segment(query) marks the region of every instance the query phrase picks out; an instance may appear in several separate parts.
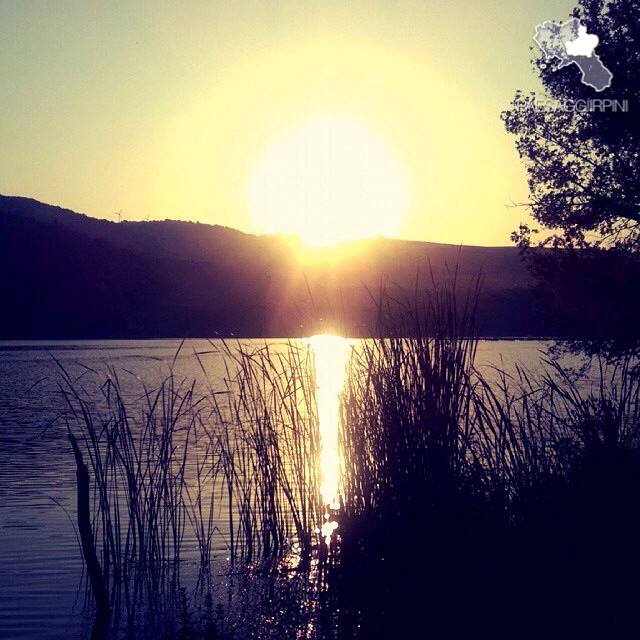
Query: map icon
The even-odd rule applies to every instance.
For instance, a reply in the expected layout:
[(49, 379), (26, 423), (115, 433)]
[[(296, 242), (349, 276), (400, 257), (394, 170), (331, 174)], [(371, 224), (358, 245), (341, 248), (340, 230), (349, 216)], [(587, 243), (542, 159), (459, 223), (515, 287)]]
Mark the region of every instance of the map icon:
[(581, 82), (599, 92), (611, 86), (613, 74), (602, 62), (595, 50), (599, 43), (598, 35), (588, 33), (587, 29), (576, 17), (564, 22), (546, 21), (536, 27), (534, 39), (545, 56), (546, 62), (559, 61), (555, 69), (560, 69), (574, 64), (581, 70)]

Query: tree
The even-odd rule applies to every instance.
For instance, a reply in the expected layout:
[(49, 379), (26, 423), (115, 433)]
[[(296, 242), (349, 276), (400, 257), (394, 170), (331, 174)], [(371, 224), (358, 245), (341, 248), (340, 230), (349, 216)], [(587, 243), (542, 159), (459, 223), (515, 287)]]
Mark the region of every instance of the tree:
[[(611, 87), (599, 92), (582, 83), (580, 70), (574, 63), (561, 68), (547, 61), (541, 51), (532, 61), (545, 89), (543, 98), (565, 108), (538, 108), (541, 96), (517, 92), (510, 109), (501, 114), (507, 131), (515, 135), (517, 149), (527, 169), (530, 192), (530, 208), (533, 218), (550, 232), (541, 243), (565, 247), (593, 246), (635, 251), (640, 248), (640, 2), (636, 0), (582, 0), (573, 14), (587, 29), (589, 34), (596, 34), (601, 42), (595, 52), (613, 75)], [(628, 111), (606, 109), (586, 110), (579, 101), (595, 99), (627, 101)], [(531, 246), (533, 229), (523, 224), (512, 236), (522, 246)]]
[[(640, 0), (581, 0), (572, 16), (600, 39), (595, 53), (613, 76), (610, 88), (598, 91), (581, 82), (581, 71), (576, 64), (563, 65), (548, 61), (539, 47), (532, 63), (543, 84), (543, 95), (516, 93), (510, 109), (501, 114), (505, 129), (516, 136), (516, 147), (527, 171), (530, 194), (528, 206), (534, 219), (546, 233), (534, 244), (533, 234), (541, 231), (524, 223), (511, 237), (524, 251), (536, 280), (538, 294), (555, 320), (557, 334), (570, 338), (568, 350), (619, 356), (630, 352), (640, 353), (640, 297), (637, 293), (640, 282)], [(611, 103), (591, 102), (592, 108), (585, 108), (593, 99), (614, 101), (617, 107), (613, 109)]]

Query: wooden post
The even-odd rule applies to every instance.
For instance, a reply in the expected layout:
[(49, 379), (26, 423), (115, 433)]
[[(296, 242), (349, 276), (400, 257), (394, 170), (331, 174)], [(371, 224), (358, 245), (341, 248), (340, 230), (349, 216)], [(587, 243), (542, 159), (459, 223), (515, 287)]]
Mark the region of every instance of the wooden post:
[(82, 550), (96, 607), (96, 623), (92, 637), (102, 637), (102, 631), (105, 627), (110, 617), (110, 609), (109, 598), (100, 564), (97, 556), (93, 532), (91, 524), (90, 505), (90, 481), (88, 469), (84, 463), (82, 453), (73, 434), (69, 430), (68, 438), (71, 443), (76, 463), (77, 487), (77, 519)]

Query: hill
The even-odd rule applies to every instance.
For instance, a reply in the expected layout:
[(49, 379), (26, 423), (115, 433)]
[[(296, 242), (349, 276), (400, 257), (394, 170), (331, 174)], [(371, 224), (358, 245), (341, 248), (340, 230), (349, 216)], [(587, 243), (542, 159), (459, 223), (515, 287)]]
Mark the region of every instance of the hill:
[(337, 252), (317, 252), (311, 261), (299, 261), (293, 242), (279, 236), (256, 236), (219, 226), (169, 220), (149, 222), (115, 222), (98, 219), (23, 197), (0, 196), (0, 290), (4, 304), (0, 322), (0, 339), (120, 338), (306, 335), (330, 329), (353, 335), (370, 335), (377, 312), (372, 296), (384, 284), (390, 289), (414, 292), (417, 274), (429, 272), (428, 283), (448, 280), (456, 267), (460, 291), (464, 291), (482, 270), (483, 284), (479, 313), (481, 332), (488, 336), (527, 336), (547, 334), (549, 325), (534, 305), (530, 277), (515, 247), (476, 247), (382, 239), (344, 243)]

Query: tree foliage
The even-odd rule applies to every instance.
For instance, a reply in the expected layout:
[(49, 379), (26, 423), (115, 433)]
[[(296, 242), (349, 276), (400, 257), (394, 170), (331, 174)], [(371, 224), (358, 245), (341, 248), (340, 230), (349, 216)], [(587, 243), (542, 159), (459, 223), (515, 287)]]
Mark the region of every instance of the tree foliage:
[[(517, 149), (526, 167), (530, 192), (530, 209), (533, 217), (547, 232), (539, 243), (560, 247), (597, 247), (636, 252), (640, 247), (640, 2), (636, 0), (582, 0), (573, 14), (592, 33), (601, 38), (596, 53), (613, 75), (612, 86), (599, 93), (581, 82), (581, 72), (575, 64), (560, 69), (546, 61), (541, 52), (531, 61), (543, 84), (544, 95), (528, 94), (518, 91), (509, 109), (501, 115), (507, 131), (515, 135)], [(628, 111), (540, 108), (541, 99), (570, 107), (580, 100), (601, 99), (627, 101)], [(514, 240), (524, 247), (532, 246), (532, 233), (539, 231), (523, 224), (513, 235)]]

